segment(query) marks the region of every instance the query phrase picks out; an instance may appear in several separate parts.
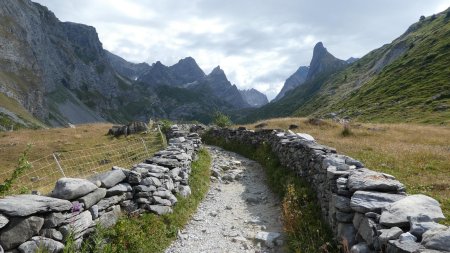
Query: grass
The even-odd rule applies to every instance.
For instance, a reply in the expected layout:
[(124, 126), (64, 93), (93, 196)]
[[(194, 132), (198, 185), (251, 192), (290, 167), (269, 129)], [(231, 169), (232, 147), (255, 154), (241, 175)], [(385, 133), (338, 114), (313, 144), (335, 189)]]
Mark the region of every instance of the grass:
[[(39, 121), (24, 108), (20, 103), (13, 99), (9, 97), (8, 97), (2, 93), (0, 93), (0, 107), (2, 107), (9, 111), (14, 113), (26, 123), (29, 124), (28, 128), (33, 127), (31, 128), (36, 127), (34, 128), (40, 127), (44, 127), (45, 125)], [(6, 121), (8, 117), (3, 117), (5, 118), (5, 122), (0, 124), (9, 129), (9, 128), (12, 123), (12, 121), (10, 120), (6, 122)], [(16, 127), (23, 127), (21, 126), (17, 126), (20, 124), (16, 124), (15, 128), (13, 129), (17, 129)]]
[[(38, 190), (45, 192), (51, 189), (55, 181), (63, 175), (54, 161), (53, 153), (55, 153), (64, 172), (66, 177), (87, 177), (96, 172), (100, 172), (110, 169), (113, 165), (127, 167), (148, 157), (163, 147), (157, 132), (150, 132), (146, 134), (138, 134), (117, 138), (106, 135), (112, 124), (91, 124), (87, 125), (80, 125), (75, 128), (60, 128), (33, 130), (21, 130), (13, 132), (0, 132), (0, 153), (2, 158), (0, 162), (0, 177), (2, 181), (10, 177), (20, 155), (26, 149), (28, 144), (32, 144), (28, 154), (28, 159), (32, 164), (32, 168), (24, 173), (23, 177), (19, 178), (16, 184), (25, 187), (23, 190)], [(14, 193), (23, 191), (14, 186)], [(146, 144), (145, 148), (142, 141)]]
[(192, 163), (192, 172), (189, 179), (192, 193), (188, 198), (177, 197), (179, 200), (173, 209), (174, 213), (160, 216), (154, 214), (146, 213), (139, 217), (122, 217), (113, 228), (102, 232), (102, 237), (109, 242), (104, 249), (100, 251), (96, 250), (95, 252), (127, 252), (131, 253), (152, 252), (163, 252), (177, 236), (178, 230), (182, 229), (196, 211), (199, 204), (206, 194), (209, 188), (211, 158), (206, 149), (201, 149), (197, 160)]
[(289, 252), (339, 252), (333, 241), (332, 233), (326, 222), (321, 219), (321, 210), (317, 203), (316, 195), (310, 187), (307, 182), (295, 176), (293, 172), (281, 166), (280, 162), (276, 156), (271, 150), (270, 145), (260, 145), (256, 148), (251, 146), (231, 141), (226, 141), (214, 138), (206, 134), (202, 137), (206, 143), (219, 146), (238, 153), (259, 162), (265, 169), (268, 184), (275, 193), (279, 194), (282, 199), (282, 213), (283, 227), (287, 237), (287, 243), (289, 248)]
[[(338, 152), (355, 158), (363, 162), (367, 168), (391, 174), (406, 185), (408, 193), (413, 194), (420, 193), (428, 195), (438, 200), (441, 204), (444, 214), (447, 218), (443, 223), (450, 226), (450, 128), (445, 126), (439, 126), (412, 124), (389, 124), (355, 123), (348, 124), (352, 134), (347, 136), (342, 136), (343, 126), (330, 120), (314, 122), (304, 118), (282, 118), (263, 121), (268, 124), (265, 128), (272, 128), (287, 129), (291, 123), (300, 126), (296, 131), (311, 134), (319, 143), (336, 148)], [(253, 124), (244, 126), (252, 130), (261, 121)]]

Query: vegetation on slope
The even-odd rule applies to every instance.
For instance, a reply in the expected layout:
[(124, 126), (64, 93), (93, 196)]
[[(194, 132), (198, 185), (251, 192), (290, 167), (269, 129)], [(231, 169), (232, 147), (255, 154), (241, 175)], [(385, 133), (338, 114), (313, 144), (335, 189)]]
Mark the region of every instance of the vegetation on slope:
[(251, 159), (259, 162), (265, 169), (268, 183), (272, 190), (278, 194), (283, 198), (282, 205), (282, 210), (283, 228), (287, 236), (288, 252), (339, 252), (332, 238), (332, 233), (326, 222), (321, 219), (321, 211), (317, 203), (316, 195), (307, 182), (300, 179), (291, 171), (283, 167), (276, 156), (271, 150), (270, 146), (266, 144), (255, 147), (221, 139), (217, 139), (206, 134), (202, 137), (206, 143), (219, 146), (231, 151), (236, 152)]
[[(371, 169), (391, 174), (406, 185), (408, 193), (421, 193), (432, 196), (440, 202), (444, 213), (447, 218), (443, 223), (450, 225), (450, 127), (412, 124), (385, 124), (353, 123), (349, 125), (352, 134), (345, 137), (342, 135), (343, 129), (342, 125), (329, 121), (310, 120), (303, 118), (284, 118), (263, 121), (267, 124), (266, 128), (281, 129), (288, 129), (289, 125), (294, 124), (300, 127), (296, 131), (310, 134), (320, 143), (336, 148), (338, 152), (355, 158), (363, 162), (365, 166)], [(245, 126), (253, 130), (260, 122)]]

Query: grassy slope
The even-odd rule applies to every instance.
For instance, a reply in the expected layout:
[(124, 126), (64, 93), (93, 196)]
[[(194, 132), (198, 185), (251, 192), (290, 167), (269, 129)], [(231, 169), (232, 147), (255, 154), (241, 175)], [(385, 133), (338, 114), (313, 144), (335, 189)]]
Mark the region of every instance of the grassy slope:
[[(309, 124), (307, 119), (301, 118), (285, 118), (263, 121), (268, 123), (268, 128), (276, 128), (287, 129), (290, 124), (295, 124), (301, 127), (295, 131), (311, 134), (320, 143), (336, 148), (338, 152), (351, 156), (363, 162), (368, 168), (378, 171), (386, 172), (395, 176), (406, 185), (409, 193), (421, 193), (429, 195), (439, 200), (447, 219), (445, 223), (450, 225), (450, 128), (442, 126), (428, 126), (413, 124), (357, 124), (351, 125), (352, 135), (344, 138), (341, 134), (343, 127), (330, 121), (326, 121), (320, 126)], [(259, 122), (246, 127), (253, 128)]]
[[(415, 122), (450, 125), (450, 69), (447, 65), (450, 61), (450, 18), (444, 14), (440, 14), (434, 19), (430, 17), (423, 21), (413, 25), (415, 29), (385, 46), (370, 53), (343, 71), (331, 77), (323, 86), (323, 90), (306, 104), (298, 108), (294, 115), (305, 116), (311, 113), (321, 115), (331, 112), (340, 112), (341, 116), (349, 116), (361, 121), (382, 122)], [(404, 44), (407, 51), (377, 74), (371, 71), (376, 62), (387, 52)]]

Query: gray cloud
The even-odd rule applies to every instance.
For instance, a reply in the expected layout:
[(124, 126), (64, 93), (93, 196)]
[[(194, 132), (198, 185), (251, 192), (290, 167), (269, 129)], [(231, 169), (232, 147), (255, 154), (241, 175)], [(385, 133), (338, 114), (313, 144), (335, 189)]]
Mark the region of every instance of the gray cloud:
[(314, 1), (306, 0), (226, 0), (192, 0), (188, 1), (174, 0), (154, 0), (150, 1), (128, 0), (35, 0), (51, 9), (61, 20), (83, 23), (96, 27), (105, 48), (133, 62), (154, 62), (158, 60), (168, 65), (176, 63), (181, 57), (192, 56), (207, 73), (219, 64), (225, 70), (231, 82), (242, 88), (257, 88), (273, 98), (281, 88), (285, 80), (289, 76), (300, 66), (309, 64), (315, 43), (322, 41), (327, 49), (338, 58), (360, 57), (372, 50), (390, 42), (401, 34), (422, 15), (430, 15), (449, 7), (449, 0), (384, 0), (372, 1), (350, 0), (343, 1), (329, 0)]

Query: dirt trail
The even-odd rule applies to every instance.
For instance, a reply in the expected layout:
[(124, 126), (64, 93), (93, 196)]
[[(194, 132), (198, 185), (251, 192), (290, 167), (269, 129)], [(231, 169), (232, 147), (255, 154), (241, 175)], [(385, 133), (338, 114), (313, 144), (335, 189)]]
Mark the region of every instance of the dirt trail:
[(269, 189), (265, 182), (265, 175), (263, 169), (258, 163), (231, 152), (215, 147), (207, 147), (212, 157), (212, 183), (209, 191), (193, 218), (183, 230), (179, 232), (177, 240), (167, 249), (165, 253), (186, 252), (194, 253), (237, 252), (283, 252), (283, 241), (280, 206), (280, 201)]

